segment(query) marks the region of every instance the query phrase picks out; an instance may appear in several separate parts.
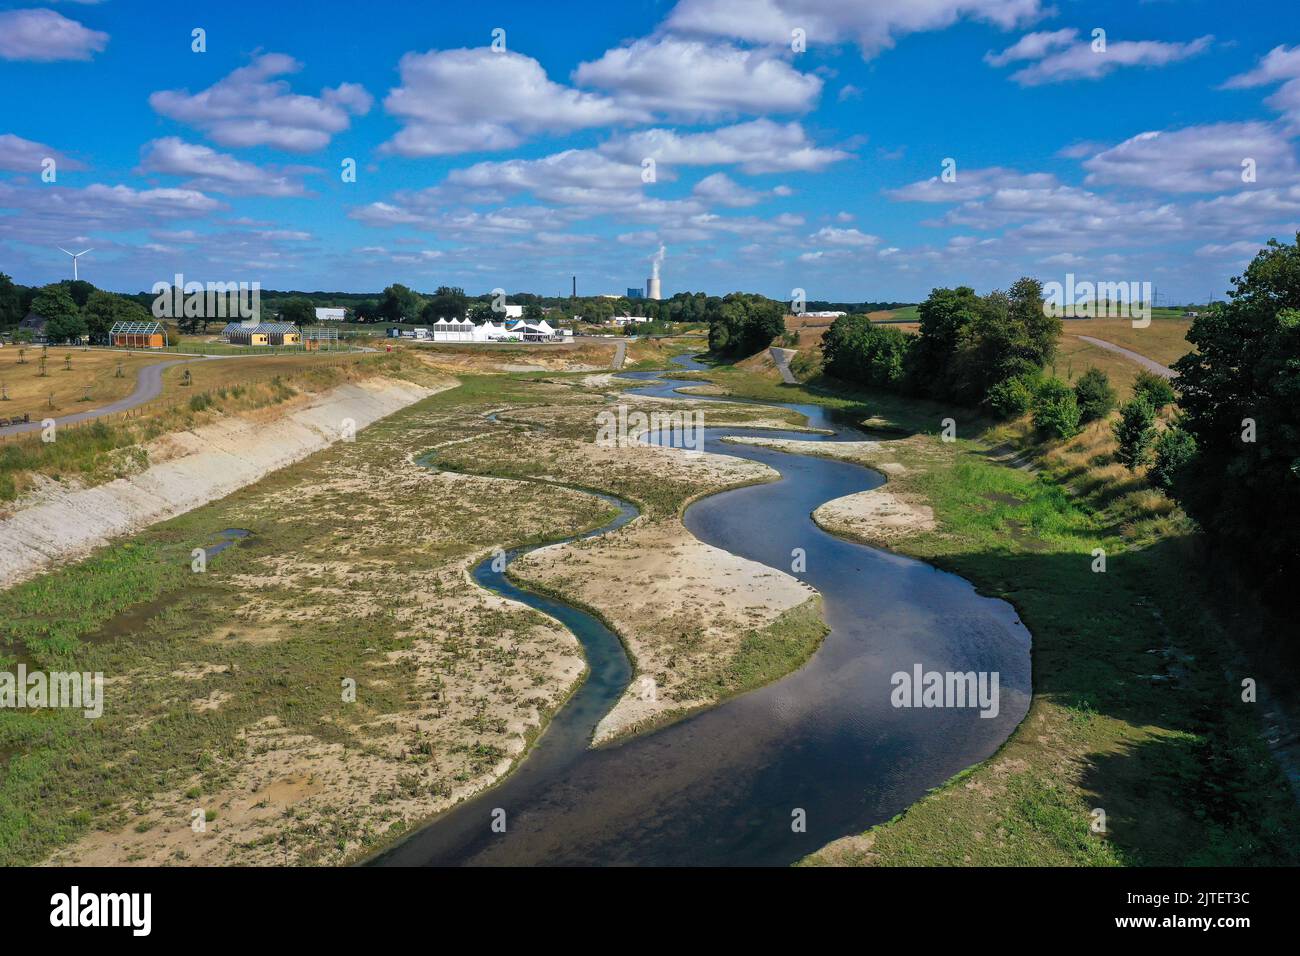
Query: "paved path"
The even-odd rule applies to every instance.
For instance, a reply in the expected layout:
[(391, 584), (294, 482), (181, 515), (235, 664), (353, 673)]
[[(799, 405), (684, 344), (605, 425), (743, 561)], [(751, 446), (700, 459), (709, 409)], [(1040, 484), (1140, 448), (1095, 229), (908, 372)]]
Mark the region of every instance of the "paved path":
[[(131, 394), (124, 398), (105, 406), (60, 417), (55, 419), (56, 425), (74, 424), (132, 409), (157, 398), (162, 392), (162, 372), (170, 367), (191, 362), (234, 359), (254, 360), (286, 353), (269, 352), (264, 354), (197, 354), (141, 367), (135, 388)], [(42, 427), (40, 418), (29, 422), (0, 428), (0, 438), (38, 430)], [(95, 351), (117, 351), (140, 355), (139, 350), (117, 349), (99, 349)], [(354, 350), (365, 352), (377, 352), (375, 348), (360, 346)]]
[[(124, 398), (101, 407), (64, 416), (55, 419), (56, 424), (60, 426), (77, 423), (128, 410), (153, 400), (160, 395), (163, 387), (162, 374), (164, 370), (179, 364), (219, 358), (224, 356), (195, 356), (141, 366), (133, 392)], [(42, 426), (40, 418), (29, 422), (0, 428), (0, 437), (40, 430)]]
[(616, 341), (616, 350), (612, 365), (612, 369), (616, 371), (623, 367), (626, 355), (627, 339), (620, 339)]
[(789, 367), (789, 361), (796, 354), (797, 350), (781, 348), (773, 346), (768, 350), (785, 384), (799, 384), (797, 380)]
[(1077, 335), (1076, 337), (1088, 343), (1124, 356), (1156, 374), (1167, 379), (1173, 379), (1176, 374), (1172, 369), (1131, 350), (1110, 342), (1085, 335)]

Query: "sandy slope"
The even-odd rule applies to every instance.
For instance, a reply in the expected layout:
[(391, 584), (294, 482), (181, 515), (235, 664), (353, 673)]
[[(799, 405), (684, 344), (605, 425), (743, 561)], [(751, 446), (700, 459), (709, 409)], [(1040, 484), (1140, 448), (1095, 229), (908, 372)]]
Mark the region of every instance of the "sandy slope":
[(433, 389), (394, 379), (374, 379), (339, 386), (313, 398), (308, 404), (266, 422), (237, 417), (205, 425), (193, 431), (164, 435), (146, 445), (150, 460), (158, 462), (138, 474), (88, 488), (49, 483), (0, 524), (0, 587), (9, 587), (53, 563), (79, 557), (117, 536), (131, 533), (224, 496), (339, 440), (343, 421), (351, 419), (358, 430), (432, 393)]

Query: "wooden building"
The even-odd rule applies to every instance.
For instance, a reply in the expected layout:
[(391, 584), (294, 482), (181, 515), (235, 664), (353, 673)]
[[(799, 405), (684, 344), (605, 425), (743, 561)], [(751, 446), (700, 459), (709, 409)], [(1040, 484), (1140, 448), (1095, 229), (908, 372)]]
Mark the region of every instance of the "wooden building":
[(166, 328), (158, 321), (125, 321), (113, 323), (109, 331), (109, 339), (112, 346), (122, 348), (162, 349), (168, 345)]

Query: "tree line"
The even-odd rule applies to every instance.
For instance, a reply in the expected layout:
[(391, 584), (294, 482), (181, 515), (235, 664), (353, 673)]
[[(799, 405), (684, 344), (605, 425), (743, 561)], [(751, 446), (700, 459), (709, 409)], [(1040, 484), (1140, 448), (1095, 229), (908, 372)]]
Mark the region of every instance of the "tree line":
[(149, 311), (132, 298), (99, 289), (86, 280), (70, 280), (39, 287), (27, 287), (16, 285), (8, 275), (0, 273), (0, 329), (13, 329), (31, 312), (45, 320), (44, 333), (49, 340), (55, 342), (77, 340), (88, 336), (94, 339), (104, 338), (115, 322), (149, 321), (152, 317)]
[(825, 372), (846, 381), (969, 406), (985, 406), (1000, 415), (1023, 414), (1045, 389), (1054, 394), (1056, 385), (1044, 382), (1041, 370), (1054, 358), (1062, 320), (1045, 314), (1041, 282), (1023, 277), (1006, 291), (994, 291), (980, 297), (971, 287), (937, 288), (918, 307), (920, 330), (915, 336), (893, 327), (874, 325), (866, 315), (839, 316), (823, 336), (822, 347)]

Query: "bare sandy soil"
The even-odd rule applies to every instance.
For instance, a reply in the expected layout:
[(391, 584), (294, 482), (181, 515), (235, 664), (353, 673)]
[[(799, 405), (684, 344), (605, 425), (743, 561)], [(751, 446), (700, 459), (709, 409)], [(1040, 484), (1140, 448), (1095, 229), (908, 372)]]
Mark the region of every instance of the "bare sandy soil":
[[(824, 529), (847, 537), (884, 544), (902, 537), (936, 529), (933, 509), (913, 495), (897, 490), (888, 485), (825, 502), (813, 512), (813, 519)], [(774, 448), (792, 453), (811, 454), (864, 464), (893, 477), (903, 476), (911, 470), (902, 463), (883, 459), (903, 455), (910, 456), (916, 453), (916, 442), (888, 441), (820, 442), (752, 437), (736, 437), (727, 441)]]
[(506, 373), (511, 372), (559, 371), (577, 372), (609, 369), (614, 355), (614, 343), (598, 343), (585, 341), (570, 345), (496, 347), (440, 345), (436, 346), (411, 345), (407, 347), (435, 366), (450, 372)]
[(934, 513), (930, 506), (912, 502), (881, 487), (826, 502), (814, 511), (813, 520), (827, 531), (847, 537), (883, 542), (935, 529)]
[[(625, 641), (638, 669), (629, 692), (597, 731), (601, 741), (645, 727), (741, 690), (730, 671), (743, 642), (774, 632), (785, 647), (805, 652), (820, 636), (817, 614), (793, 626), (782, 616), (817, 599), (813, 590), (787, 575), (711, 548), (688, 534), (677, 516), (688, 499), (714, 490), (775, 477), (767, 466), (734, 458), (645, 445), (601, 446), (594, 415), (621, 402), (649, 412), (666, 404), (576, 388), (567, 382), (529, 382), (493, 422), (483, 415), (504, 406), (491, 388), (466, 401), (441, 396), (378, 421), (350, 443), (324, 441), (344, 408), (361, 422), (430, 392), (403, 383), (346, 388), (346, 407), (320, 403), (292, 411), (271, 449), (254, 455), (259, 468), (321, 449), (243, 490), (159, 527), (155, 540), (169, 542), (225, 527), (257, 529), (253, 544), (234, 547), (178, 596), (184, 607), (134, 621), (123, 645), (105, 645), (112, 692), (93, 755), (76, 763), (84, 775), (115, 763), (142, 761), (135, 743), (169, 717), (166, 745), (183, 757), (172, 774), (165, 763), (131, 778), (138, 791), (90, 807), (92, 826), (44, 858), (54, 864), (312, 864), (345, 862), (499, 779), (577, 685), (585, 666), (575, 638), (548, 618), (475, 587), (466, 570), (495, 547), (560, 537), (598, 523), (608, 506), (587, 493), (521, 478), (601, 488), (641, 503), (643, 516), (615, 535), (540, 550), (511, 569), (601, 613)], [(133, 521), (148, 522), (150, 502), (242, 466), (265, 428), (219, 432), (193, 448), (179, 435), (154, 451), (173, 470), (130, 484), (112, 502), (140, 502)], [(705, 405), (706, 422), (792, 427), (767, 409)], [(340, 704), (339, 679), (356, 680), (356, 702)], [(90, 522), (79, 542), (116, 530)], [(64, 793), (93, 792), (87, 780), (66, 782)], [(73, 508), (70, 494), (43, 506)], [(416, 462), (433, 448), (435, 470)]]
[(542, 549), (521, 560), (513, 570), (524, 580), (539, 583), (597, 609), (626, 643), (638, 673), (619, 702), (597, 726), (594, 743), (599, 744), (689, 710), (718, 702), (718, 689), (700, 679), (737, 654), (745, 633), (771, 626), (781, 614), (810, 600), (817, 592), (791, 576), (699, 542), (676, 518), (659, 522), (637, 521), (614, 534)]
[[(417, 465), (412, 455), (430, 435), (454, 433), (464, 416), (459, 410), (416, 415), (413, 408), (402, 423), (389, 422), (284, 471), (223, 502), (214, 523), (255, 528), (263, 550), (229, 556), (238, 566), (206, 576), (205, 618), (171, 617), (175, 643), (150, 642), (131, 673), (114, 677), (116, 704), (105, 717), (142, 733), (157, 717), (156, 694), (227, 726), (242, 757), (213, 760), (209, 774), (194, 774), (108, 811), (97, 827), (47, 858), (48, 864), (299, 864), (344, 862), (374, 840), (416, 823), (489, 785), (510, 769), (547, 718), (572, 692), (586, 667), (576, 638), (549, 618), (476, 587), (467, 569), (496, 543), (566, 533), (606, 508), (588, 494), (507, 479), (440, 473)], [(285, 704), (311, 694), (296, 681), (284, 689), (276, 676), (300, 660), (307, 666), (299, 679), (327, 694), (318, 718), (292, 720)], [(355, 703), (340, 703), (337, 678), (331, 670), (356, 680)], [(344, 654), (347, 634), (363, 634), (360, 656)], [(219, 732), (206, 746), (219, 753), (224, 741)], [(206, 820), (201, 831), (193, 828), (195, 810)], [(489, 507), (505, 498), (513, 510)]]

